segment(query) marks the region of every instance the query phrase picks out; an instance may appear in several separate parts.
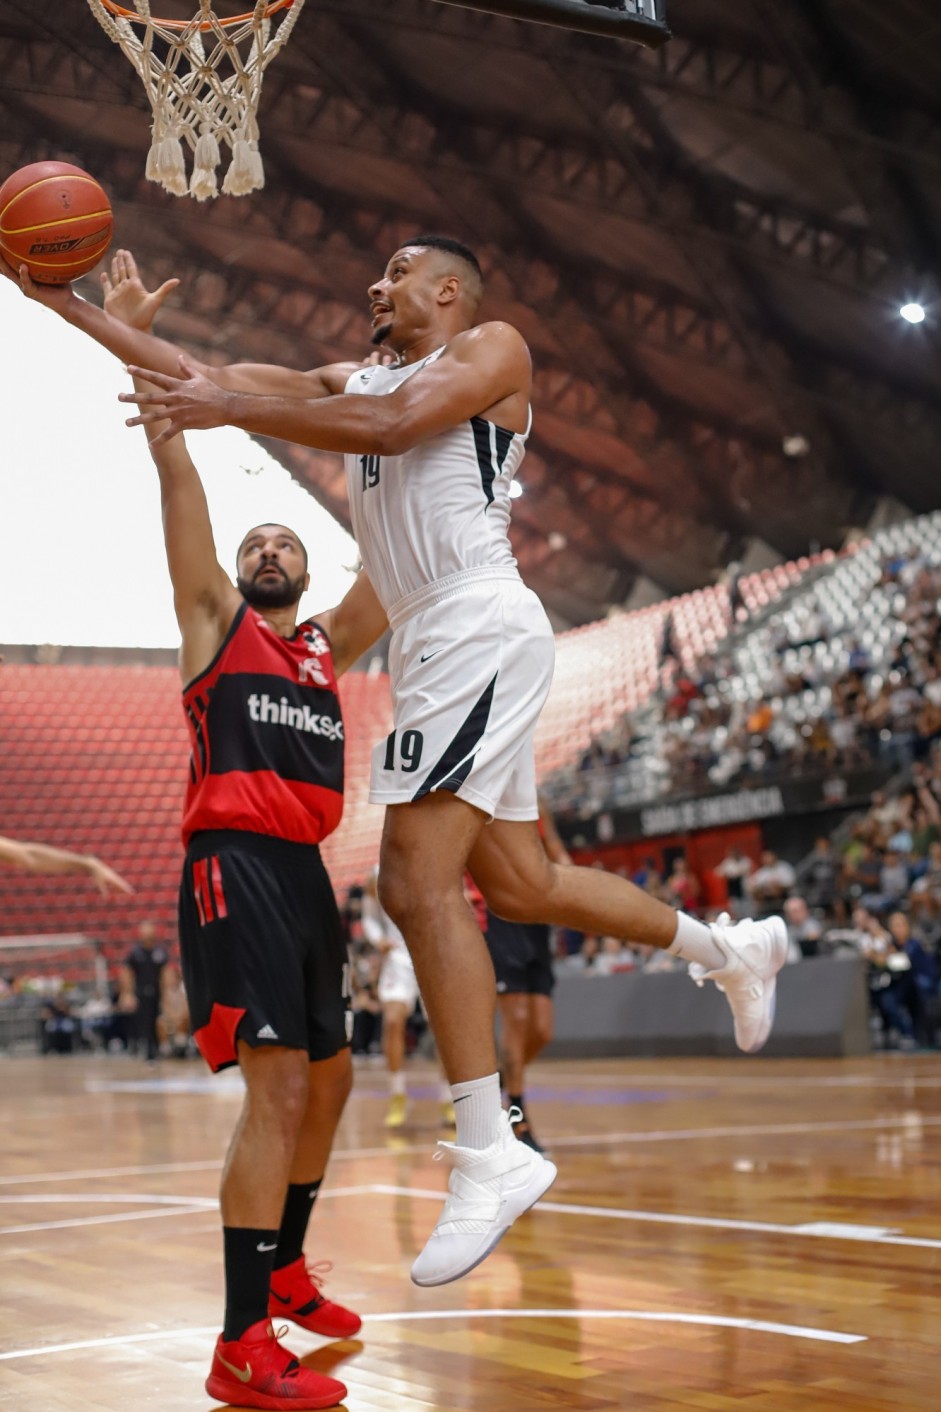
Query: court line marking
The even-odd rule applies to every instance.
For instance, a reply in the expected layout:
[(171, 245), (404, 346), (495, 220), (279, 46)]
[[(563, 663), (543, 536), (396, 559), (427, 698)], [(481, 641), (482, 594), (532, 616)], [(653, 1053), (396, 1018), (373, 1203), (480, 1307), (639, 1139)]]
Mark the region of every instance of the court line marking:
[(941, 1125), (941, 1117), (922, 1117), (919, 1113), (909, 1116), (825, 1122), (731, 1126), (693, 1129), (657, 1130), (553, 1137), (549, 1147), (567, 1147), (700, 1140), (724, 1137), (770, 1136), (850, 1131), (895, 1131)]
[[(670, 1130), (637, 1130), (630, 1132), (554, 1137), (551, 1145), (561, 1147), (705, 1140), (717, 1137), (751, 1137), (846, 1131), (893, 1131), (940, 1126), (941, 1117), (924, 1117), (915, 1113), (911, 1116), (800, 1124), (752, 1125)], [(0, 1176), (0, 1186), (6, 1186), (57, 1181), (74, 1181), (125, 1176), (162, 1175), (221, 1170), (222, 1161), (204, 1161), (91, 1169)], [(330, 1162), (376, 1157), (393, 1157), (432, 1150), (430, 1140), (417, 1143), (357, 1149), (342, 1149), (331, 1154)]]
[[(376, 1323), (418, 1322), (427, 1320), (522, 1319), (618, 1320), (667, 1323), (738, 1329), (839, 1344), (854, 1344), (867, 1341), (869, 1336), (773, 1322), (726, 1316), (674, 1312), (565, 1309), (512, 1309), (474, 1309), (388, 1312), (364, 1315), (364, 1324)], [(144, 1333), (73, 1342), (0, 1353), (0, 1362), (108, 1347), (118, 1347), (149, 1342), (215, 1338), (219, 1326), (176, 1330), (152, 1331)]]
[[(708, 1229), (715, 1229), (941, 1250), (941, 1239), (909, 1236), (895, 1228), (826, 1221), (805, 1222), (795, 1225), (577, 1204), (542, 1201), (533, 1209), (558, 1214)], [(0, 1237), (25, 1233), (172, 1216), (201, 1214), (219, 1208), (216, 1198), (158, 1196), (62, 1195), (36, 1197), (24, 1194), (13, 1196), (0, 1196), (0, 1202), (30, 1204), (34, 1202), (65, 1203), (72, 1201), (129, 1204), (142, 1201), (161, 1202), (160, 1209), (75, 1218), (0, 1228)], [(364, 1185), (326, 1189), (319, 1201), (366, 1195), (382, 1195), (441, 1201), (445, 1191), (375, 1183)]]
[[(10, 1196), (0, 1196), (0, 1202), (26, 1204), (111, 1203), (132, 1204), (142, 1202), (159, 1203), (159, 1209), (118, 1213), (105, 1216), (76, 1217), (59, 1220), (0, 1227), (0, 1237), (51, 1230), (72, 1229), (95, 1225), (111, 1224), (144, 1219), (201, 1214), (211, 1211), (218, 1211), (218, 1199), (193, 1196), (85, 1194), (66, 1194), (48, 1195), (19, 1194)], [(320, 1194), (320, 1201), (353, 1195), (375, 1194), (374, 1188), (368, 1187), (333, 1188)]]
[[(931, 1249), (941, 1249), (941, 1239), (909, 1237), (892, 1228), (863, 1226), (830, 1222), (813, 1222), (789, 1225), (670, 1213), (664, 1213), (553, 1202), (542, 1200), (531, 1209), (535, 1212), (545, 1212), (647, 1223), (707, 1228), (821, 1239), (828, 1239)], [(441, 1201), (446, 1192), (378, 1184), (364, 1189), (374, 1193)], [(355, 1189), (348, 1189), (347, 1194), (355, 1194)]]
[(79, 1203), (118, 1204), (150, 1204), (175, 1206), (184, 1203), (188, 1205), (202, 1205), (208, 1208), (218, 1207), (218, 1202), (215, 1198), (147, 1193), (130, 1194), (124, 1193), (81, 1193), (43, 1194), (22, 1193), (10, 1195), (0, 1195), (0, 1204), (26, 1204), (30, 1205)]
[(0, 1237), (42, 1231), (83, 1227), (174, 1216), (205, 1214), (206, 1206), (180, 1206), (178, 1207), (161, 1207), (160, 1209), (69, 1219), (58, 1221), (26, 1224), (0, 1228)]

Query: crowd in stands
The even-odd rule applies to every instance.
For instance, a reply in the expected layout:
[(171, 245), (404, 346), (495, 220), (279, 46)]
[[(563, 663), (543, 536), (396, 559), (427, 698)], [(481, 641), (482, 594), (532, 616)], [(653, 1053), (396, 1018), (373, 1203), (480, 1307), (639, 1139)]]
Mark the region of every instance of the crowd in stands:
[[(732, 848), (714, 871), (725, 887), (732, 916), (785, 914), (792, 962), (837, 952), (862, 953), (867, 962), (874, 1020), (883, 1043), (904, 1047), (935, 1044), (941, 1017), (941, 535), (933, 517), (914, 532), (893, 531), (800, 591), (766, 622), (692, 664), (665, 652), (662, 692), (643, 715), (593, 743), (580, 762), (579, 780), (592, 809), (631, 798), (624, 786), (624, 767), (643, 760), (645, 768), (632, 779), (641, 797), (760, 785), (779, 775), (816, 771), (832, 776), (878, 765), (888, 787), (873, 793), (871, 807), (841, 835), (818, 838), (806, 858), (792, 864), (767, 850), (757, 861)], [(589, 938), (572, 952), (561, 942), (560, 969), (602, 976), (620, 970), (672, 967), (673, 959), (605, 938)], [(632, 879), (662, 899), (710, 919), (716, 913), (701, 907), (701, 885), (680, 857), (662, 874), (650, 860)], [(554, 795), (563, 812), (571, 776)]]
[(932, 515), (906, 531), (894, 530), (848, 554), (835, 566), (809, 573), (766, 617), (750, 623), (742, 610), (721, 645), (696, 659), (674, 643), (670, 616), (664, 621), (659, 690), (642, 709), (630, 713), (585, 750), (575, 770), (563, 771), (546, 786), (557, 810), (569, 808), (583, 816), (612, 804), (623, 806), (706, 791), (735, 790), (801, 774), (841, 773), (873, 766), (888, 773), (926, 755), (941, 731), (941, 647), (938, 636), (941, 587), (941, 527)]

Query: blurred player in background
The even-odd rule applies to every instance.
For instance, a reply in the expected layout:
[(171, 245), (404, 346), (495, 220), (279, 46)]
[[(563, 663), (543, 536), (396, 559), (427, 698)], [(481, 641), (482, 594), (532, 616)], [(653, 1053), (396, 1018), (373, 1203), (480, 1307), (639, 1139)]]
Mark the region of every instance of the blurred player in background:
[[(380, 953), (381, 961), (378, 989), (382, 1018), (382, 1045), (390, 1080), (390, 1101), (384, 1126), (392, 1131), (405, 1125), (408, 1115), (408, 1099), (405, 1068), (408, 1022), (420, 1000), (419, 988), (412, 960), (401, 932), (382, 907), (378, 899), (378, 867), (368, 879), (364, 890), (362, 920), (364, 938)], [(456, 1123), (449, 1087), (445, 1081), (440, 1094), (440, 1126), (450, 1128)]]
[[(537, 1151), (542, 1150), (532, 1130), (524, 1097), (525, 1070), (551, 1040), (553, 1032), (553, 993), (555, 982), (550, 949), (550, 929), (547, 924), (504, 921), (487, 909), (485, 936), (496, 976), (497, 1008), (500, 1027), (499, 1054), (502, 1084), (511, 1114), (518, 1111), (519, 1117), (512, 1124), (516, 1137)], [(548, 858), (557, 865), (571, 865), (571, 859), (560, 838), (547, 804), (539, 798), (539, 832)]]

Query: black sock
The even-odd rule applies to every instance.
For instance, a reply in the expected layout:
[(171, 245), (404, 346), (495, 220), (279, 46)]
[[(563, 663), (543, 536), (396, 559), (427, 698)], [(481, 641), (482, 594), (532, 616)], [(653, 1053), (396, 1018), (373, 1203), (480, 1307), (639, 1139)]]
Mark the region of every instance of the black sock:
[(303, 1253), (303, 1246), (312, 1210), (323, 1178), (313, 1181), (289, 1185), (278, 1237), (278, 1245), (274, 1260), (274, 1269), (281, 1269), (299, 1259)]
[(273, 1230), (223, 1227), (226, 1300), (223, 1340), (227, 1342), (237, 1339), (252, 1325), (267, 1318), (270, 1284), (278, 1232)]
[(525, 1112), (523, 1094), (513, 1095), (508, 1094), (508, 1104), (509, 1108), (517, 1107), (523, 1116), (521, 1121), (525, 1121)]

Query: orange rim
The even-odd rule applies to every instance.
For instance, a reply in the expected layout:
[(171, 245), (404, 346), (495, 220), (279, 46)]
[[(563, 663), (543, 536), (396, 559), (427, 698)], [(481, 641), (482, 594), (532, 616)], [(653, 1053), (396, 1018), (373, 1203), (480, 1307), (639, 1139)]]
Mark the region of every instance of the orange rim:
[[(118, 17), (144, 23), (143, 17), (135, 10), (128, 9), (112, 0), (100, 0), (110, 13)], [(226, 18), (216, 16), (220, 27), (226, 28), (251, 20), (254, 10)], [(296, 0), (271, 0), (266, 9), (264, 18), (268, 18), (278, 12), (292, 7)], [(154, 23), (166, 28), (184, 30), (190, 27), (194, 21), (163, 19), (153, 17)], [(213, 26), (203, 21), (198, 27), (202, 31), (210, 30)]]

